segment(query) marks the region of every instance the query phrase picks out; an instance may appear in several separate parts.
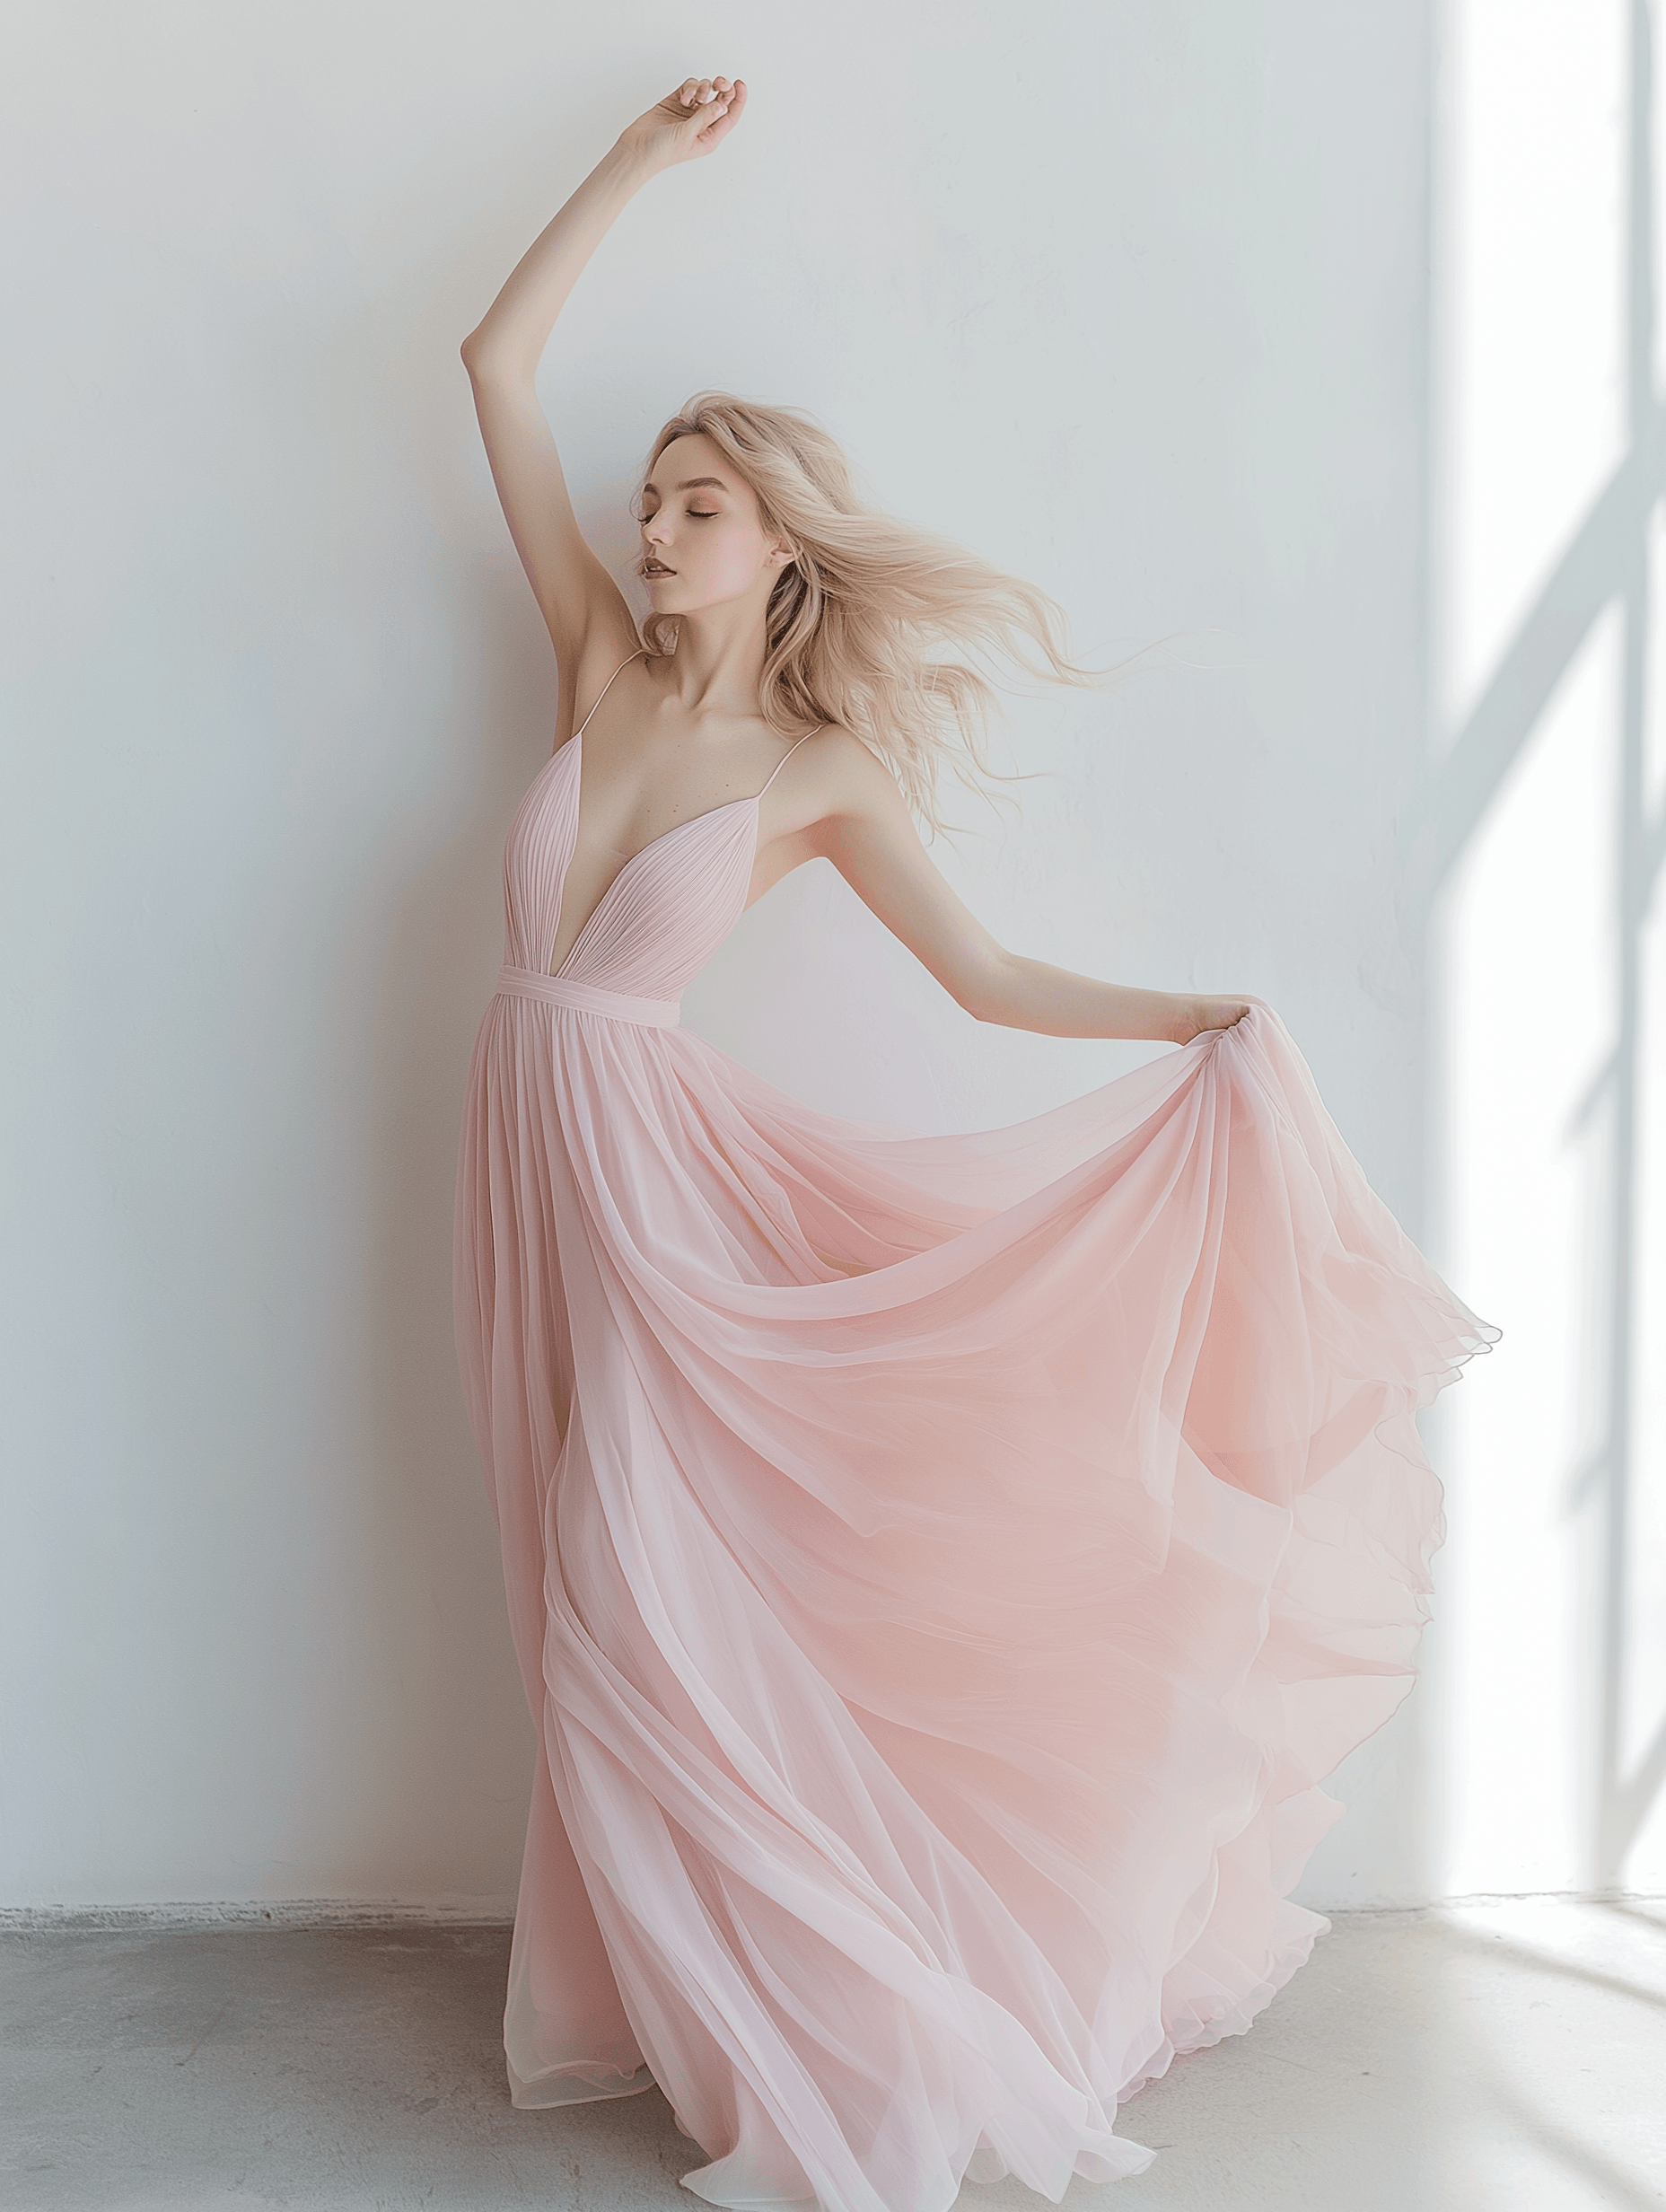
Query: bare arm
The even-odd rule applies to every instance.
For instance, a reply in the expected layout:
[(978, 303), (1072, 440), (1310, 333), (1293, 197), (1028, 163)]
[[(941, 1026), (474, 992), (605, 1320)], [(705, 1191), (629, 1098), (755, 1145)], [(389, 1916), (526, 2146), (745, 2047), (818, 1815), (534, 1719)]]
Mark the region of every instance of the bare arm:
[(493, 475), (510, 531), (555, 645), (561, 677), (563, 721), (570, 725), (574, 701), (581, 689), (592, 696), (607, 674), (636, 646), (636, 626), (621, 592), (583, 539), (574, 515), (551, 428), (536, 393), (534, 376), (560, 312), (592, 254), (630, 198), (659, 171), (710, 152), (736, 123), (746, 101), (744, 85), (721, 78), (688, 81), (630, 126), (528, 250), (461, 348)]
[(818, 809), (817, 818), (785, 841), (787, 865), (818, 853), (830, 860), (864, 902), (969, 1014), (982, 1021), (1053, 1035), (1154, 1040), (1185, 1044), (1205, 1031), (1230, 1026), (1250, 1011), (1246, 999), (1171, 994), (1102, 981), (1010, 952), (995, 939), (956, 894), (930, 859), (896, 781), (865, 746), (846, 733), (836, 733), (822, 748), (803, 778), (802, 807)]

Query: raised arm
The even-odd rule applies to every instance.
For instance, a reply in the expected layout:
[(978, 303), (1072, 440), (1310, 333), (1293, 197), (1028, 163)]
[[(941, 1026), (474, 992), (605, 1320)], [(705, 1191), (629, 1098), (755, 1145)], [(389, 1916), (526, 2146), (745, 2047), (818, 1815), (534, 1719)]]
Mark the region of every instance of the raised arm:
[(745, 85), (720, 77), (688, 80), (632, 124), (528, 250), (462, 348), (486, 448), (509, 529), (554, 643), (560, 674), (562, 725), (570, 729), (576, 698), (595, 696), (607, 674), (637, 645), (636, 625), (621, 592), (583, 539), (574, 515), (551, 428), (536, 392), (534, 376), (557, 318), (587, 260), (630, 198), (658, 171), (711, 152), (735, 125), (745, 104)]
[(894, 777), (858, 739), (842, 732), (830, 733), (798, 787), (803, 812), (817, 816), (803, 830), (783, 840), (783, 860), (791, 865), (817, 853), (829, 859), (863, 900), (964, 1008), (978, 1020), (1047, 1034), (1162, 1040), (1184, 1045), (1206, 1031), (1231, 1026), (1250, 1010), (1245, 998), (1171, 994), (1092, 979), (1009, 952), (977, 919), (932, 862)]

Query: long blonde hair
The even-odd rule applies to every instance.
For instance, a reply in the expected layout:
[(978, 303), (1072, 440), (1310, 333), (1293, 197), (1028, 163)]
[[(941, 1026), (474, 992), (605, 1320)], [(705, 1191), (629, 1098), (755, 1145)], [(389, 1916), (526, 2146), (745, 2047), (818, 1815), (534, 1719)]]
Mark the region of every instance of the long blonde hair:
[[(864, 507), (855, 495), (849, 461), (833, 438), (799, 410), (749, 403), (720, 391), (697, 393), (658, 434), (644, 473), (644, 482), (672, 440), (695, 434), (707, 437), (753, 490), (766, 531), (785, 537), (796, 551), (768, 600), (760, 707), (771, 726), (790, 736), (816, 723), (841, 723), (888, 763), (913, 809), (935, 830), (944, 827), (938, 802), (939, 772), (945, 766), (974, 791), (1007, 780), (988, 760), (987, 726), (997, 688), (968, 660), (998, 652), (1033, 677), (1071, 684), (1094, 684), (1100, 673), (1076, 666), (1062, 651), (1063, 613), (1049, 595), (950, 542)], [(645, 649), (659, 655), (674, 651), (678, 617), (649, 616), (639, 632)]]

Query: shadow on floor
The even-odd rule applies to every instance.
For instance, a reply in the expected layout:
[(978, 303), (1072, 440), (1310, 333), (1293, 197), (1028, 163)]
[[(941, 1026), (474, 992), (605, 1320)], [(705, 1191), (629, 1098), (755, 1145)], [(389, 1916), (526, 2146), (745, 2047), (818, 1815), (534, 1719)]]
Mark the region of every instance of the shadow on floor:
[[(13, 2120), (0, 2178), (5, 2212), (219, 2212), (281, 2205), (303, 2212), (642, 2212), (695, 2204), (678, 2179), (704, 2162), (658, 2094), (539, 2112), (515, 2111), (507, 2099), (499, 2030), (510, 1935), (506, 1927), (61, 1928), (0, 1936), (0, 2097)], [(1346, 1915), (1249, 2033), (1184, 2060), (1122, 2110), (1119, 2130), (1160, 2152), (1148, 2172), (1110, 2188), (1073, 2183), (1066, 2212), (1514, 2212), (1666, 2206), (1666, 2133), (1658, 2091), (1666, 2072), (1666, 1927), (1648, 1907), (1523, 1899), (1441, 1911)], [(1045, 2201), (1012, 2181), (962, 2191), (962, 2212), (1039, 2212)]]

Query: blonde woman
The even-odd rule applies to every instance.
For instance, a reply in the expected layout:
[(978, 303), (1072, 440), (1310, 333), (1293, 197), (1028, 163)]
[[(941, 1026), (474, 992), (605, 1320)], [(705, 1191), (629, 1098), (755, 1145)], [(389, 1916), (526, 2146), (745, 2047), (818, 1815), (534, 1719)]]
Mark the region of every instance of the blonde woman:
[[(1340, 1810), (1316, 1785), (1409, 1688), (1440, 1506), (1411, 1416), (1491, 1336), (1407, 1242), (1343, 1146), (1277, 1016), (1258, 1001), (1141, 990), (1028, 960), (996, 943), (938, 873), (921, 838), (945, 770), (977, 779), (988, 686), (969, 664), (992, 647), (1074, 682), (1050, 602), (969, 554), (861, 508), (837, 446), (802, 415), (706, 393), (665, 426), (637, 488), (644, 628), (578, 531), (533, 374), (571, 285), (630, 196), (656, 173), (717, 149), (744, 114), (744, 83), (689, 81), (631, 125), (530, 250), (463, 348), (496, 487), (557, 653), (557, 744), (508, 830), (504, 961), (472, 1057), (456, 1192), (459, 1356), (502, 1544), (511, 1623), (540, 1742), (509, 1977), (504, 2039), (514, 2102), (543, 2107), (659, 2087), (706, 2158), (686, 2184), (718, 2206), (943, 2212), (963, 2180), (1012, 2172), (1044, 2194), (1138, 2171), (1151, 2154), (1114, 2131), (1117, 2105), (1183, 2052), (1246, 2028), (1326, 1924), (1286, 1899), (1310, 1848)], [(1166, 1040), (1180, 1049), (1072, 1104), (1010, 1130), (934, 1139), (840, 1121), (788, 1098), (678, 1025), (678, 997), (748, 905), (811, 857), (824, 856), (961, 1005), (979, 1019), (1052, 1034)]]

